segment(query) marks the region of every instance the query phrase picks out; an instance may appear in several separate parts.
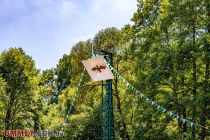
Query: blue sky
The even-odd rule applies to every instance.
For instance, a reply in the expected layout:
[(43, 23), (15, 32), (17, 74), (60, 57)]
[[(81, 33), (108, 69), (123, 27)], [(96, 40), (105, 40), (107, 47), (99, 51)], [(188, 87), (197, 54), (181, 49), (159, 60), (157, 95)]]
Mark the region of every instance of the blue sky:
[(32, 56), (36, 63), (36, 66), (40, 69), (48, 69), (56, 66), (57, 62), (65, 53), (69, 53), (73, 45), (79, 41), (93, 38), (98, 31), (107, 27), (115, 27), (120, 28), (127, 23), (131, 23), (130, 19), (137, 8), (137, 0), (0, 0), (0, 52), (11, 47), (21, 47), (28, 54)]

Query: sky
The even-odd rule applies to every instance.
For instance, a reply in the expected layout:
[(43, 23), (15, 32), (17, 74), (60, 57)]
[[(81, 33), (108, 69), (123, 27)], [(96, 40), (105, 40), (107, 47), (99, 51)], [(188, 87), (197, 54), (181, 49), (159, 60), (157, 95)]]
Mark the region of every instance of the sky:
[(55, 67), (61, 57), (62, 58), (63, 54), (69, 54), (71, 50), (71, 47), (79, 41), (84, 41), (93, 38), (97, 32), (108, 27), (116, 27), (120, 29), (122, 27), (126, 24), (133, 24), (130, 20), (137, 9), (137, 0), (0, 0), (0, 52), (7, 50), (12, 47), (20, 47), (35, 60), (37, 68), (44, 70), (45, 69), (49, 69)]

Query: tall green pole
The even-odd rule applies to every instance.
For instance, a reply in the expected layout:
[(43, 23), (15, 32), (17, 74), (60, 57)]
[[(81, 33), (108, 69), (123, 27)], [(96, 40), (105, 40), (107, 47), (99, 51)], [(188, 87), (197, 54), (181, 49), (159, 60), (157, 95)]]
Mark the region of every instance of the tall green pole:
[[(106, 85), (105, 83), (106, 89), (106, 94), (104, 95), (103, 102), (103, 140), (113, 140), (114, 138), (114, 122), (113, 117), (114, 119), (113, 110), (113, 103), (112, 90), (113, 92), (112, 87), (112, 80), (106, 80)], [(100, 51), (102, 52), (102, 54), (111, 66), (113, 66), (113, 61), (112, 54), (104, 51)]]

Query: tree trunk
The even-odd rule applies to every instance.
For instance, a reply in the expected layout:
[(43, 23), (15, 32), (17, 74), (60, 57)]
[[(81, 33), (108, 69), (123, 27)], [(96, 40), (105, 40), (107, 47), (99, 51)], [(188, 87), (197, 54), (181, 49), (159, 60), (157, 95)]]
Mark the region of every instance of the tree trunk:
[(39, 116), (35, 110), (31, 109), (30, 112), (31, 112), (35, 115), (33, 117), (34, 125), (34, 130), (35, 132), (39, 130)]
[[(121, 103), (119, 94), (118, 89), (117, 85), (118, 87), (118, 81), (117, 83), (118, 80), (116, 75), (115, 85), (114, 83), (115, 87), (115, 94), (117, 102), (117, 108), (121, 117), (122, 118), (119, 122), (119, 126), (122, 126), (120, 124), (122, 124), (123, 128), (123, 129), (118, 131), (120, 131), (120, 136), (122, 139), (126, 139), (129, 140), (130, 138), (127, 132), (127, 127), (123, 117), (123, 114), (121, 108)], [(118, 63), (117, 65), (117, 72), (118, 70)], [(120, 130), (120, 127), (119, 128)]]
[[(187, 124), (185, 122), (183, 125), (183, 132), (187, 132)], [(183, 118), (187, 118), (186, 112), (186, 108), (184, 108), (183, 111)]]
[[(193, 63), (192, 61), (193, 65), (193, 101), (197, 100), (196, 99), (197, 91), (197, 72), (196, 68), (197, 70), (196, 62), (196, 58), (195, 54), (196, 54), (195, 36), (196, 29), (195, 28), (195, 21), (193, 18), (192, 22), (192, 26), (193, 38), (193, 57), (192, 55), (193, 59)], [(196, 107), (194, 103), (193, 104), (193, 109), (192, 114), (193, 112), (192, 117), (192, 121), (195, 122), (196, 111)], [(192, 130), (192, 139), (195, 139), (195, 127), (193, 127)], [(192, 8), (193, 10), (193, 7)]]
[(6, 113), (5, 122), (5, 130), (9, 130), (10, 129), (11, 121), (10, 123), (11, 119), (11, 117), (12, 107), (14, 102), (14, 98), (15, 99), (13, 94), (11, 93), (10, 92), (10, 96), (9, 100), (10, 98), (8, 105)]
[[(184, 89), (185, 83), (185, 72), (182, 72), (181, 79), (181, 86), (183, 90), (182, 91), (183, 94), (182, 95), (183, 98), (185, 98), (185, 93)], [(185, 127), (186, 123), (184, 125), (183, 123), (178, 121), (178, 124), (180, 133), (185, 132), (186, 132), (186, 125)], [(182, 114), (185, 119), (186, 117), (186, 107), (183, 105), (182, 104), (183, 108), (182, 111), (181, 110), (179, 106), (178, 106), (177, 110), (178, 114), (181, 114), (181, 111), (183, 114)], [(183, 65), (185, 64), (182, 64), (181, 67), (182, 71), (184, 71), (184, 66)]]
[[(15, 98), (15, 97), (11, 91), (10, 94), (9, 100), (10, 98), (8, 105), (6, 113), (5, 122), (5, 130), (10, 130), (11, 122), (11, 114), (13, 105)], [(8, 138), (3, 137), (6, 139), (10, 139), (9, 140), (13, 138), (10, 137), (6, 137)]]

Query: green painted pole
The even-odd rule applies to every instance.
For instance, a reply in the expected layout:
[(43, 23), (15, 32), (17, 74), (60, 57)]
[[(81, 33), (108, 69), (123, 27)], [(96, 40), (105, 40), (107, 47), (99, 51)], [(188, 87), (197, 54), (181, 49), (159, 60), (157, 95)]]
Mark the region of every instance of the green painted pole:
[[(104, 95), (103, 102), (103, 140), (113, 140), (115, 139), (114, 130), (114, 121), (113, 117), (114, 119), (113, 106), (113, 102), (112, 91), (113, 93), (112, 86), (112, 80), (106, 80), (106, 94)], [(112, 54), (104, 51), (100, 51), (102, 52), (102, 54), (111, 66), (113, 66), (113, 61)]]

